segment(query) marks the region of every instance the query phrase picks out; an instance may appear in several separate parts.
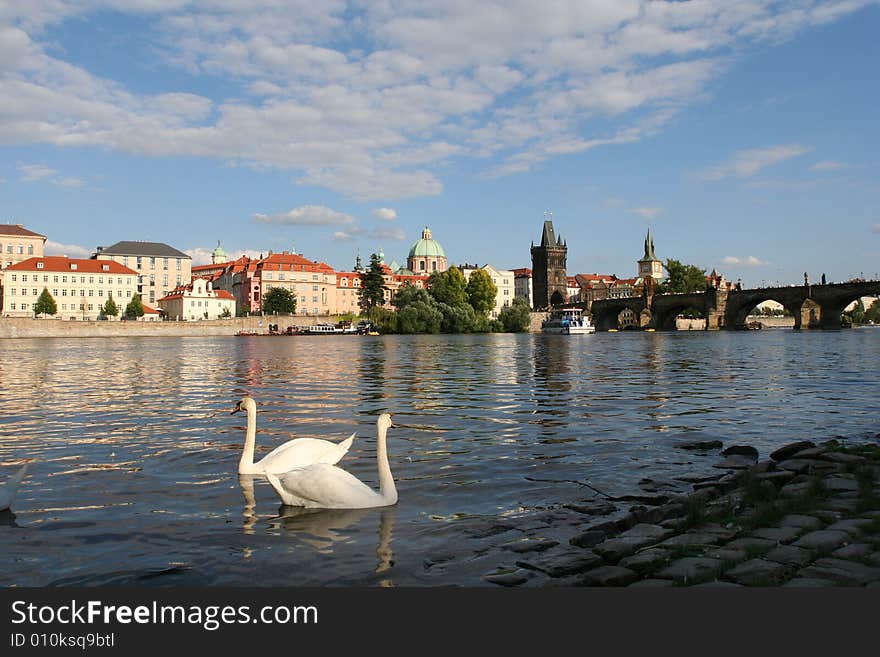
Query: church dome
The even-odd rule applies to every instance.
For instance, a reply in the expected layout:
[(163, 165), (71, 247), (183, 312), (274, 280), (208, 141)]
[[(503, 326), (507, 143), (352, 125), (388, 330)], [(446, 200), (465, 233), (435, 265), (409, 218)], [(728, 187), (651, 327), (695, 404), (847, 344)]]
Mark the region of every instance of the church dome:
[(409, 258), (418, 257), (439, 257), (446, 258), (445, 252), (440, 243), (433, 239), (429, 227), (424, 228), (421, 239), (414, 243), (409, 252)]
[(214, 263), (220, 262), (224, 262), (227, 258), (227, 254), (224, 249), (220, 246), (220, 242), (218, 240), (218, 245), (212, 252), (212, 258)]

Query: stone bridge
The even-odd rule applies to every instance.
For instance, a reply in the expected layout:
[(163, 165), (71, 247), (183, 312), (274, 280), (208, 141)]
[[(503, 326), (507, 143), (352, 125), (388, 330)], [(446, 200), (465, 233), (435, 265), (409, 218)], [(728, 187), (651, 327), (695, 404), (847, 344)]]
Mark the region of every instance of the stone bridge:
[(756, 306), (766, 301), (777, 301), (795, 317), (794, 329), (809, 328), (835, 329), (841, 327), (840, 316), (846, 306), (864, 296), (880, 295), (880, 281), (870, 281), (820, 285), (794, 286), (727, 291), (713, 288), (703, 293), (681, 294), (647, 294), (643, 296), (593, 301), (591, 308), (581, 305), (591, 312), (597, 331), (618, 328), (618, 317), (623, 310), (628, 309), (634, 312), (641, 327), (659, 330), (674, 330), (676, 316), (689, 308), (697, 308), (707, 320), (707, 329), (739, 329), (745, 327), (747, 317)]

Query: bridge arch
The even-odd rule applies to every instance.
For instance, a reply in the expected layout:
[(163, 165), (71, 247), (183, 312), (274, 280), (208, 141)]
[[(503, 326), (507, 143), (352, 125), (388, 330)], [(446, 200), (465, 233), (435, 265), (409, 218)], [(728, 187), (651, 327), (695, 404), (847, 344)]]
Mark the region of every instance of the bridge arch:
[(658, 330), (676, 330), (676, 318), (683, 312), (690, 308), (694, 308), (702, 313), (702, 317), (706, 317), (707, 305), (707, 295), (703, 293), (693, 293), (689, 294), (654, 295), (651, 311), (653, 319), (653, 327)]
[(645, 301), (640, 297), (627, 297), (625, 298), (596, 300), (592, 303), (590, 309), (593, 323), (599, 331), (604, 331), (623, 328), (625, 326), (621, 322), (622, 315), (631, 313), (631, 318), (627, 320), (626, 325), (632, 323), (640, 326), (641, 315), (645, 309)]
[(768, 301), (773, 301), (783, 306), (784, 310), (790, 315), (794, 316), (794, 329), (801, 329), (803, 299), (799, 298), (791, 299), (779, 294), (774, 294), (772, 290), (768, 290), (767, 293), (754, 295), (749, 298), (744, 300), (731, 309), (732, 328), (745, 328), (747, 320), (757, 306)]

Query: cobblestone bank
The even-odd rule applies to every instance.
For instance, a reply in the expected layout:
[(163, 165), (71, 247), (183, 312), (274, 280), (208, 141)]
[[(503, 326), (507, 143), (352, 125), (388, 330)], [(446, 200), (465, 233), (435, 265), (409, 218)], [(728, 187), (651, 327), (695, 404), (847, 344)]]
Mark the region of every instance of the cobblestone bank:
[[(880, 586), (880, 443), (843, 448), (834, 440), (818, 445), (805, 441), (784, 446), (759, 463), (753, 447), (734, 447), (723, 451), (726, 473), (694, 484), (694, 493), (668, 499), (650, 508), (638, 507), (619, 520), (586, 524), (584, 518), (607, 512), (608, 503), (598, 499), (552, 511), (529, 527), (499, 525), (474, 534), (476, 538), (494, 536), (502, 540), (493, 546), (509, 557), (481, 578), (486, 582), (503, 586), (630, 586), (639, 587), (706, 586), (723, 587), (756, 586), (814, 587), (821, 586)], [(518, 530), (519, 536), (511, 538), (511, 530)]]

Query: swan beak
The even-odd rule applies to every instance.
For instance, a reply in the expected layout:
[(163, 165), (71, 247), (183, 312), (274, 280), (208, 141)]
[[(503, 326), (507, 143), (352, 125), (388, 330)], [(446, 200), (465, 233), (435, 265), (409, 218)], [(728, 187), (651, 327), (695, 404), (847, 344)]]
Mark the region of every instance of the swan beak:
[(230, 414), (235, 414), (241, 411), (242, 410), (240, 406), (236, 406), (235, 409), (230, 412)]

